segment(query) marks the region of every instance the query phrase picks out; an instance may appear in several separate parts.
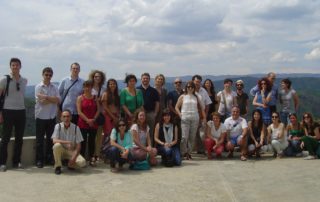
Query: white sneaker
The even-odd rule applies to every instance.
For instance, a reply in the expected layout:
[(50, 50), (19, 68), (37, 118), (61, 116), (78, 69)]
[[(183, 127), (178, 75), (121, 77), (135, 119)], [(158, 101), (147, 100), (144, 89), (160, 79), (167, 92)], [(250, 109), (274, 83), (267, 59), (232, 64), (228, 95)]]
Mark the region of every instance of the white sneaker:
[(0, 172), (6, 172), (7, 168), (6, 165), (0, 165)]
[(301, 153), (297, 153), (296, 156), (297, 157), (302, 157), (303, 155), (302, 151)]
[(311, 160), (315, 159), (315, 157), (311, 155), (308, 155), (308, 156), (303, 159), (306, 160)]
[(302, 151), (303, 158), (304, 157), (305, 157), (309, 155), (309, 152), (307, 151)]

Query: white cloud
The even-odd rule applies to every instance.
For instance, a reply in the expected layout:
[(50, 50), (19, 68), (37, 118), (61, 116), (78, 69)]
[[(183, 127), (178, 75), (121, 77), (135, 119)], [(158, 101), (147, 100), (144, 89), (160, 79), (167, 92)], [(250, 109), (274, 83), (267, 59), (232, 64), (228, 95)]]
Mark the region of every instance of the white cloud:
[(296, 59), (292, 54), (284, 52), (278, 52), (274, 54), (270, 59), (271, 62), (287, 62), (291, 63), (296, 61)]
[(320, 47), (316, 47), (318, 48), (315, 48), (310, 52), (306, 54), (305, 55), (305, 59), (310, 60), (320, 60)]

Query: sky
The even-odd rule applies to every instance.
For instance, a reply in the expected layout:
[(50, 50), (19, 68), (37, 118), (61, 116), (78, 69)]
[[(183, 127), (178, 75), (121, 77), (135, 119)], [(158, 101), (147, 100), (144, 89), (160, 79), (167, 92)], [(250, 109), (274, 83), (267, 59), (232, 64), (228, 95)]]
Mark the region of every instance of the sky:
[(81, 67), (80, 77), (86, 78), (91, 70), (96, 69), (104, 71), (108, 78), (123, 79), (126, 73), (135, 73), (139, 78), (142, 72), (149, 72), (153, 78), (156, 74), (161, 73), (169, 77), (198, 74), (203, 75), (223, 75), (230, 74), (243, 75), (257, 73), (266, 73), (272, 71), (283, 73), (319, 73), (320, 51), (320, 0), (223, 0), (116, 0), (93, 0), (89, 1), (81, 0), (30, 0), (26, 1), (12, 0), (0, 0), (0, 74), (5, 74), (9, 72), (9, 61), (11, 57), (19, 57), (22, 62), (21, 74), (29, 79), (29, 84), (36, 84), (40, 82), (43, 68), (49, 66), (53, 68), (54, 74), (53, 81), (59, 81), (70, 74), (70, 65), (74, 62), (80, 63)]

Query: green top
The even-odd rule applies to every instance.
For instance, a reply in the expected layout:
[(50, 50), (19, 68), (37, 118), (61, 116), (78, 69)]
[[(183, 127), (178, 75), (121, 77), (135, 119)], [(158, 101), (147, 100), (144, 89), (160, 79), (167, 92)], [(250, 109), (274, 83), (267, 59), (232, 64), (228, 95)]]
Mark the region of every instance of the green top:
[(289, 134), (293, 137), (300, 137), (304, 136), (304, 131), (301, 129), (291, 129), (289, 132)]
[(131, 113), (134, 113), (136, 109), (137, 109), (143, 106), (144, 105), (143, 96), (142, 92), (140, 90), (136, 89), (136, 96), (132, 96), (125, 87), (124, 89), (121, 90), (120, 95), (120, 105), (121, 107), (124, 105), (128, 108)]
[(122, 139), (120, 138), (120, 134), (115, 131), (117, 130), (113, 129), (111, 133), (110, 138), (111, 139), (113, 140), (126, 149), (132, 148), (133, 147), (133, 143), (132, 136), (130, 132), (131, 131), (127, 131), (124, 135), (124, 138)]

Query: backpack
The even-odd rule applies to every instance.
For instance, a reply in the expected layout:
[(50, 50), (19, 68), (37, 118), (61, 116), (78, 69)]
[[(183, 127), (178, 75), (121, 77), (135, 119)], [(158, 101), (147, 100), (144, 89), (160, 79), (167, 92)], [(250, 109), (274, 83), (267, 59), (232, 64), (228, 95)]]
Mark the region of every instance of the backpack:
[(8, 96), (9, 84), (11, 79), (9, 75), (5, 75), (7, 79), (6, 88), (4, 92), (0, 95), (0, 111), (2, 111), (4, 106), (5, 101), (5, 97)]

